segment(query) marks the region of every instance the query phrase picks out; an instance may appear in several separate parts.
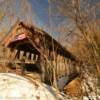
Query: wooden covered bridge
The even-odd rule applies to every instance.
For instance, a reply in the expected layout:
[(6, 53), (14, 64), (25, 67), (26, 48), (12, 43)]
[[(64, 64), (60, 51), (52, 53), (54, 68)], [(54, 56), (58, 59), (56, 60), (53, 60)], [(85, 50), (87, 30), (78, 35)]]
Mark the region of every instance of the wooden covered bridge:
[[(46, 63), (46, 69), (50, 65), (56, 70), (56, 74), (57, 78), (62, 77), (62, 76), (67, 74), (68, 76), (71, 73), (76, 72), (76, 67), (74, 66), (77, 66), (76, 63), (77, 62), (75, 57), (68, 51), (59, 43), (52, 37), (49, 34), (42, 30), (30, 25), (26, 25), (25, 23), (21, 22), (17, 22), (11, 29), (9, 32), (9, 34), (3, 39), (2, 44), (5, 49), (5, 56), (3, 60), (0, 59), (0, 62), (4, 61), (7, 62), (30, 64), (34, 64), (38, 63), (41, 64), (41, 62)], [(42, 71), (43, 73), (44, 69), (42, 66), (41, 68), (39, 67)], [(46, 62), (50, 62), (48, 66)], [(68, 63), (69, 63), (73, 64), (69, 66)], [(73, 70), (70, 70), (71, 69)]]

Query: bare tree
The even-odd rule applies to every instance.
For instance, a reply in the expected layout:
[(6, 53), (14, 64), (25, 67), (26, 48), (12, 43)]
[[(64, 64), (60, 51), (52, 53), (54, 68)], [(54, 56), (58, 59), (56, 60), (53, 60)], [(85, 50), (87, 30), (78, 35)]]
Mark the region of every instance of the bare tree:
[[(98, 40), (100, 39), (99, 37), (100, 31), (100, 27), (99, 20), (97, 15), (97, 11), (100, 7), (100, 3), (96, 3), (95, 5), (91, 6), (88, 2), (87, 0), (51, 0), (51, 4), (56, 2), (57, 10), (58, 11), (63, 15), (61, 16), (65, 16), (65, 17), (70, 19), (78, 30), (79, 30), (79, 32), (84, 38), (84, 39), (87, 43), (87, 47), (89, 51), (91, 56), (93, 57), (91, 58), (95, 60), (94, 61), (97, 67), (98, 72), (100, 73), (99, 63), (98, 64), (97, 60), (100, 59), (100, 45)], [(74, 29), (73, 31), (75, 31)]]
[[(82, 45), (82, 42), (85, 41), (85, 46), (80, 46), (81, 48), (79, 49), (81, 53), (79, 54), (84, 55), (85, 55), (85, 52), (88, 52), (89, 54), (89, 58), (87, 54), (86, 57), (87, 62), (89, 59), (93, 59), (89, 61), (92, 66), (87, 66), (85, 62), (85, 67), (82, 66), (82, 68), (85, 73), (85, 74), (82, 72), (81, 71), (83, 79), (84, 77), (84, 75), (87, 74), (91, 73), (93, 71), (93, 73), (91, 75), (93, 74), (94, 75), (90, 77), (89, 75), (85, 77), (88, 77), (84, 80), (86, 85), (87, 84), (88, 84), (88, 87), (89, 88), (91, 88), (91, 84), (86, 82), (90, 82), (90, 81), (89, 78), (91, 78), (92, 79), (95, 75), (96, 77), (91, 82), (91, 83), (93, 83), (96, 88), (94, 92), (94, 87), (92, 87), (92, 91), (94, 93), (95, 91), (95, 95), (97, 94), (98, 96), (98, 91), (97, 93), (98, 88), (95, 83), (95, 80), (96, 82), (98, 76), (100, 76), (100, 62), (99, 64), (100, 58), (100, 41), (99, 43), (100, 37), (100, 20), (99, 16), (100, 16), (98, 11), (100, 8), (100, 4), (99, 2), (94, 5), (89, 4), (91, 0), (49, 0), (49, 2), (51, 6), (55, 4), (56, 12), (60, 12), (61, 15), (65, 17), (67, 18), (65, 19), (70, 19), (70, 20), (74, 26), (72, 32), (74, 34), (77, 28), (78, 31), (77, 31), (80, 36), (82, 36), (83, 41), (80, 42), (80, 45)], [(67, 25), (61, 23), (61, 26), (57, 29), (61, 32), (68, 34), (70, 31), (66, 26)], [(91, 92), (87, 92), (87, 88), (85, 91), (86, 91), (88, 95), (87, 97), (91, 99), (89, 96), (89, 93)], [(51, 13), (49, 17), (51, 17), (52, 14)], [(50, 12), (53, 13), (53, 10)], [(84, 70), (88, 70), (87, 72)], [(76, 46), (79, 47), (79, 45)], [(84, 87), (87, 85), (83, 86)], [(54, 14), (56, 14), (55, 12)], [(83, 51), (82, 49), (83, 47)], [(91, 70), (92, 68), (92, 71)]]
[[(1, 37), (5, 37), (6, 35), (7, 34), (8, 34), (11, 28), (11, 26), (13, 26), (19, 18), (20, 21), (24, 21), (28, 24), (32, 24), (32, 23), (36, 24), (35, 20), (33, 23), (33, 17), (38, 17), (31, 7), (32, 7), (29, 1), (27, 0), (23, 0), (19, 1), (15, 0), (3, 0), (1, 1), (0, 2), (0, 24), (1, 28), (0, 26), (1, 30), (1, 33), (3, 33), (3, 36)], [(0, 38), (2, 39), (4, 38)]]

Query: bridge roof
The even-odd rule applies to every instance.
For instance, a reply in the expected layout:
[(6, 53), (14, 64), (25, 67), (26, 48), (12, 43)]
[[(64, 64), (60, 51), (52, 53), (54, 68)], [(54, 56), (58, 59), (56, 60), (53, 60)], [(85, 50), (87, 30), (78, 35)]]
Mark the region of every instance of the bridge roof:
[[(45, 37), (43, 38), (42, 38), (41, 42), (43, 42), (43, 39), (45, 39), (45, 40), (47, 43), (49, 48), (52, 48), (52, 42), (54, 46), (54, 51), (55, 49), (57, 53), (59, 53), (64, 56), (72, 60), (76, 60), (75, 59), (74, 55), (73, 55), (57, 41), (51, 36), (46, 32), (44, 31), (43, 30), (31, 25), (26, 25), (26, 24), (22, 22), (19, 22), (15, 24), (14, 27), (13, 27), (8, 35), (4, 40), (4, 44), (7, 46), (10, 44), (12, 44), (16, 42), (21, 41), (28, 38), (27, 37), (26, 35), (30, 32), (31, 34), (32, 32), (32, 36), (30, 37), (35, 38), (35, 35), (42, 37)], [(23, 29), (28, 30), (23, 32), (22, 32), (18, 34), (17, 31), (17, 30), (21, 28), (25, 28)]]

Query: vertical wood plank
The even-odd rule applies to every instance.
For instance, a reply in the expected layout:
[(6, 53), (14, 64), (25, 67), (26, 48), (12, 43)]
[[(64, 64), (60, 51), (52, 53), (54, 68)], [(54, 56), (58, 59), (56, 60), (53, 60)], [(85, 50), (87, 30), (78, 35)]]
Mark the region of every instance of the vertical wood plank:
[(38, 55), (36, 55), (36, 59), (34, 60), (38, 60)]
[(31, 54), (31, 61), (35, 60), (34, 59), (34, 54)]
[(25, 60), (29, 60), (29, 58), (30, 52), (26, 52), (26, 55)]
[(12, 51), (11, 58), (14, 59), (18, 51), (19, 50), (15, 49)]
[(24, 55), (24, 51), (20, 51), (19, 58), (21, 61)]
[(10, 48), (7, 48), (6, 51), (6, 58), (8, 58), (9, 59), (11, 55), (11, 51)]

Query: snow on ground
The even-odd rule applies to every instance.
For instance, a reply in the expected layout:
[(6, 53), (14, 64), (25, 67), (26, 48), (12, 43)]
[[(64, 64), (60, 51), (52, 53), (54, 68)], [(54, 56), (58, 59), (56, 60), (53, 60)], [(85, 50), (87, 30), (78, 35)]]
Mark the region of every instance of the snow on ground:
[(38, 82), (34, 80), (35, 81), (31, 81), (21, 76), (15, 74), (7, 73), (0, 73), (0, 100), (65, 100), (62, 95), (59, 94), (61, 93), (59, 93), (53, 88), (42, 83)]

